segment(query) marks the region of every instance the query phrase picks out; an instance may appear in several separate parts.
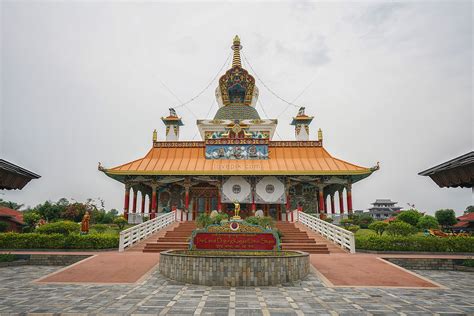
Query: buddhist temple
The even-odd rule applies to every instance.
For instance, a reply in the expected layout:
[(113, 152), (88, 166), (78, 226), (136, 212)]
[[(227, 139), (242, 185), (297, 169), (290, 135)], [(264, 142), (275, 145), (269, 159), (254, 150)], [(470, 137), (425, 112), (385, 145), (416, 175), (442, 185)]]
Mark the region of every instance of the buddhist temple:
[[(310, 125), (315, 117), (305, 114), (305, 107), (301, 107), (291, 122), (295, 131), (294, 140), (272, 140), (278, 123), (276, 119), (262, 118), (255, 108), (259, 93), (254, 77), (242, 66), (240, 54), (241, 49), (240, 38), (235, 36), (232, 47), (233, 53), (232, 65), (219, 79), (215, 94), (219, 107), (213, 118), (197, 119), (197, 126), (202, 140), (196, 141), (180, 140), (179, 131), (183, 123), (173, 107), (168, 116), (162, 118), (165, 128), (164, 139), (159, 139), (158, 135), (163, 135), (154, 130), (151, 149), (144, 157), (112, 168), (105, 168), (99, 164), (99, 169), (111, 178), (124, 184), (124, 217), (145, 216), (155, 218), (157, 213), (180, 209), (186, 214), (188, 220), (195, 220), (199, 214), (215, 210), (232, 213), (235, 200), (241, 204), (241, 216), (251, 216), (255, 211), (260, 209), (277, 220), (282, 220), (285, 213), (298, 208), (304, 212), (318, 213), (322, 216), (352, 212), (352, 185), (372, 174), (378, 167), (367, 168), (347, 162), (332, 156), (323, 146), (323, 132), (318, 128), (316, 139), (312, 139)], [(142, 201), (139, 209), (137, 203), (139, 193)], [(339, 207), (336, 211), (335, 199), (338, 200)]]

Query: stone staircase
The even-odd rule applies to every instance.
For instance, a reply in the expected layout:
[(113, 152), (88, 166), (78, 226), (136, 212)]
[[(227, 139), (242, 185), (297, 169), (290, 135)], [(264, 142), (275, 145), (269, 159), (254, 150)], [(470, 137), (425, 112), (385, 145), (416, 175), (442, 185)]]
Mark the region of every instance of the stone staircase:
[[(281, 222), (277, 222), (276, 227), (282, 232), (283, 236), (281, 242), (282, 250), (298, 250), (314, 254), (344, 253), (341, 248), (327, 240), (318, 234), (308, 229), (303, 225), (299, 223)], [(127, 251), (159, 252), (174, 249), (188, 249), (189, 245), (189, 239), (194, 229), (196, 229), (196, 225), (194, 221), (174, 223), (164, 230), (152, 235)]]
[(294, 223), (286, 222), (277, 222), (276, 227), (283, 235), (281, 239), (281, 250), (297, 250), (307, 252), (311, 254), (329, 254), (330, 252), (326, 243), (322, 242), (318, 242), (308, 234), (308, 232), (297, 227), (296, 227)]
[(143, 248), (143, 252), (159, 252), (172, 249), (188, 249), (189, 245), (189, 239), (191, 235), (193, 230), (196, 229), (196, 225), (194, 221), (180, 223), (172, 229), (167, 231), (164, 235), (158, 236), (154, 240), (148, 239)]

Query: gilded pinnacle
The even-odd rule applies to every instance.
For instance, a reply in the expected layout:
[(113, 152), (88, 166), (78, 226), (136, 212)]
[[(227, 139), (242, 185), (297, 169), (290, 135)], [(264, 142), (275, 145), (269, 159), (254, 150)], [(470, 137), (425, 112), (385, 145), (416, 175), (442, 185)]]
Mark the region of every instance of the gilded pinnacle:
[(232, 48), (234, 52), (233, 56), (232, 67), (238, 66), (241, 67), (243, 66), (241, 64), (240, 51), (242, 47), (240, 44), (240, 39), (238, 35), (237, 34), (234, 38)]

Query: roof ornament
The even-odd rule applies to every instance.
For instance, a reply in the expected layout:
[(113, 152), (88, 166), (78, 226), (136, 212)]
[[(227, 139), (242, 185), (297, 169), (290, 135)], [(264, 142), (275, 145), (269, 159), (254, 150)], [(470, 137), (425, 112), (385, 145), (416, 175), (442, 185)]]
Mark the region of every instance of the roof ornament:
[(157, 140), (157, 133), (156, 129), (154, 129), (153, 134), (153, 142), (156, 142)]
[(298, 116), (306, 116), (305, 113), (305, 107), (300, 107), (298, 111), (297, 117)]
[(177, 114), (174, 108), (169, 108), (170, 114), (169, 116), (172, 117), (177, 117)]
[(233, 56), (232, 67), (237, 67), (235, 66), (242, 67), (241, 62), (240, 51), (242, 48), (242, 46), (240, 44), (240, 39), (238, 35), (236, 35), (233, 40), (233, 43), (232, 48), (234, 52)]

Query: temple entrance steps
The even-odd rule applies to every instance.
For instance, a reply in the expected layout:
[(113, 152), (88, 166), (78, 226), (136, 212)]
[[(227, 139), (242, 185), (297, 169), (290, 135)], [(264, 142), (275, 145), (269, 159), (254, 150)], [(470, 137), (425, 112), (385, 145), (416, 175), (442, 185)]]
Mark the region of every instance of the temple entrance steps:
[(298, 222), (294, 223), (295, 227), (301, 230), (302, 231), (306, 232), (311, 239), (315, 240), (316, 243), (325, 244), (330, 253), (347, 253), (349, 252), (344, 249), (343, 249), (338, 245), (327, 239), (318, 233), (310, 229), (306, 226)]
[(276, 227), (282, 234), (281, 241), (281, 250), (297, 250), (307, 252), (313, 254), (328, 254), (330, 253), (325, 243), (318, 243), (313, 239), (309, 236), (307, 232), (301, 230), (294, 225), (294, 223), (286, 222), (277, 222)]
[(188, 249), (189, 245), (189, 239), (191, 235), (193, 230), (196, 229), (196, 225), (194, 221), (188, 221), (177, 224), (173, 229), (167, 230), (164, 234), (157, 236), (153, 239), (148, 239), (144, 246), (142, 250), (144, 252), (159, 252), (167, 250), (176, 249)]
[(283, 234), (281, 241), (282, 250), (298, 250), (307, 252), (313, 254), (319, 254), (342, 253), (346, 252), (341, 249), (341, 248), (314, 232), (308, 229), (303, 225), (299, 223), (281, 222), (277, 222), (276, 226)]

